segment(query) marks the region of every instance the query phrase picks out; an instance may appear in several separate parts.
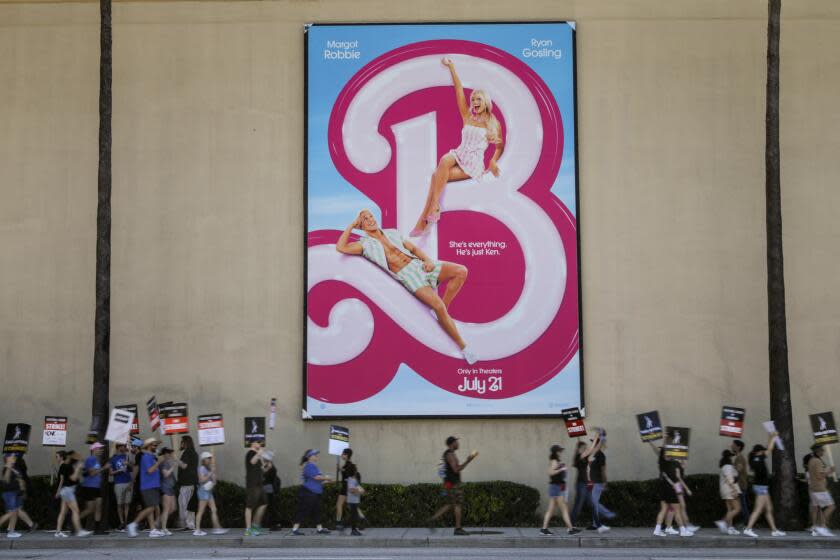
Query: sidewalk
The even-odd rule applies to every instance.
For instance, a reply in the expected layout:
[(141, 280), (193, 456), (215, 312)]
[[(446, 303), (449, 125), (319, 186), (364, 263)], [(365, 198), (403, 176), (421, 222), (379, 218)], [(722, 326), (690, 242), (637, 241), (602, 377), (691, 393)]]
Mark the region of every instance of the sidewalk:
[(169, 537), (151, 539), (146, 532), (132, 539), (124, 533), (112, 533), (106, 536), (58, 539), (54, 537), (52, 532), (40, 531), (13, 540), (0, 537), (1, 550), (136, 548), (174, 548), (185, 547), (230, 548), (237, 547), (258, 548), (350, 548), (449, 547), (515, 548), (675, 548), (680, 547), (703, 548), (748, 548), (752, 547), (840, 549), (840, 538), (815, 538), (804, 532), (789, 533), (786, 537), (772, 538), (767, 531), (761, 531), (758, 539), (720, 534), (716, 529), (705, 528), (693, 537), (654, 537), (648, 528), (616, 528), (605, 534), (587, 531), (571, 537), (566, 535), (565, 530), (558, 528), (552, 537), (538, 536), (538, 528), (466, 528), (472, 535), (455, 537), (450, 529), (438, 529), (433, 532), (426, 528), (370, 528), (360, 538), (334, 532), (324, 536), (316, 535), (312, 529), (305, 530), (307, 536), (292, 536), (285, 530), (258, 537), (243, 537), (243, 529), (235, 529), (221, 536), (194, 537), (190, 532), (176, 533)]

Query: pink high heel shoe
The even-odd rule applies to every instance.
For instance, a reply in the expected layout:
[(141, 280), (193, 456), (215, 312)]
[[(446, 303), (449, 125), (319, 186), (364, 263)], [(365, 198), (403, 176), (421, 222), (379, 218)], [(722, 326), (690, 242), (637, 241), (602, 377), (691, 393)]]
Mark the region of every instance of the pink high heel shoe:
[(426, 226), (421, 229), (419, 228), (414, 228), (409, 234), (410, 237), (416, 237), (426, 235), (429, 231), (428, 226), (435, 223), (439, 222), (440, 218), (440, 210), (437, 211), (439, 212), (427, 215), (425, 220)]

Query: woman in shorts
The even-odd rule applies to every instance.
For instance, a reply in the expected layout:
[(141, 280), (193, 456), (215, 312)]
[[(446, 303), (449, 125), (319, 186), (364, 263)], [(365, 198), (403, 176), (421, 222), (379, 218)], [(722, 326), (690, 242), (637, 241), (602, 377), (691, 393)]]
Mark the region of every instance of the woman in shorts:
[(179, 462), (175, 459), (173, 450), (164, 446), (160, 453), (163, 458), (160, 468), (161, 476), (161, 485), (162, 507), (160, 530), (167, 536), (173, 534), (168, 530), (167, 525), (169, 516), (177, 510), (176, 493), (176, 484), (175, 471), (177, 470)]
[(567, 502), (568, 493), (566, 480), (567, 468), (566, 464), (562, 462), (561, 454), (564, 448), (559, 445), (553, 445), (550, 449), (548, 473), (549, 477), (549, 483), (548, 487), (549, 499), (548, 508), (545, 514), (540, 535), (545, 536), (554, 535), (548, 528), (551, 519), (554, 513), (555, 507), (558, 509), (565, 524), (569, 535), (580, 533), (580, 529), (573, 527), (570, 520)]
[(727, 449), (722, 452), (722, 454), (719, 464), (720, 469), (719, 480), (719, 486), (720, 496), (726, 506), (726, 513), (724, 518), (715, 522), (721, 532), (730, 535), (737, 535), (741, 533), (732, 525), (733, 519), (740, 513), (741, 509), (740, 498), (741, 490), (737, 482), (738, 478), (737, 472), (732, 463), (734, 454), (731, 450)]
[(680, 479), (680, 466), (677, 460), (665, 456), (665, 450), (663, 446), (658, 450), (659, 484), (660, 510), (657, 516), (655, 529), (653, 533), (654, 536), (667, 536), (663, 527), (666, 516), (672, 513), (679, 526), (679, 535), (683, 537), (693, 536), (693, 532), (686, 528), (682, 513), (678, 492), (682, 491)]
[(62, 500), (57, 520), (55, 537), (65, 539), (68, 535), (62, 531), (67, 510), (71, 512), (72, 523), (78, 537), (89, 536), (92, 532), (81, 529), (80, 514), (76, 497), (76, 490), (78, 482), (81, 478), (82, 464), (80, 455), (74, 451), (68, 451), (64, 456), (58, 472), (58, 485), (55, 498)]
[(213, 489), (216, 483), (216, 476), (214, 459), (213, 454), (205, 451), (200, 456), (200, 461), (198, 469), (198, 478), (197, 497), (199, 501), (195, 527), (194, 536), (205, 536), (208, 534), (201, 529), (201, 523), (205, 510), (209, 507), (211, 514), (211, 521), (214, 528), (212, 533), (217, 535), (224, 534), (228, 531), (222, 528), (218, 517), (217, 508), (213, 494)]
[(769, 494), (770, 477), (765, 459), (772, 454), (778, 433), (774, 431), (770, 436), (767, 446), (758, 444), (754, 446), (748, 457), (748, 464), (753, 473), (753, 483), (752, 488), (756, 498), (753, 510), (743, 534), (754, 538), (758, 536), (754, 531), (753, 527), (763, 512), (766, 520), (771, 529), (771, 535), (775, 537), (786, 536), (785, 532), (779, 530), (775, 523), (772, 500)]

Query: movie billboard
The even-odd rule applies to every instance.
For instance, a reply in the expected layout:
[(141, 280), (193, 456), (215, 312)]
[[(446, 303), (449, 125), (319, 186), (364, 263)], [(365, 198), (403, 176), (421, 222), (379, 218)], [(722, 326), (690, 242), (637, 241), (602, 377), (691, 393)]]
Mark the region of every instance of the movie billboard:
[(306, 331), (303, 416), (315, 418), (423, 416), (560, 416), (563, 409), (582, 406), (575, 101), (575, 26), (570, 22), (498, 24), (312, 25), (306, 27)]

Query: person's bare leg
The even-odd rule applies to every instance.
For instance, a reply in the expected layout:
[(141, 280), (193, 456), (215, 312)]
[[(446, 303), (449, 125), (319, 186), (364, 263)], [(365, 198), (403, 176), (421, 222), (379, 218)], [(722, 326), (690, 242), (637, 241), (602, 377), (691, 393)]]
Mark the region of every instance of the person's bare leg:
[(218, 516), (217, 508), (214, 500), (209, 502), (211, 513), (211, 521), (213, 525), (214, 529), (220, 529), (221, 525)]
[(429, 307), (436, 313), (439, 323), (444, 330), (462, 350), (466, 347), (466, 344), (460, 335), (454, 322), (449, 315), (444, 302), (432, 288), (428, 286), (424, 286), (413, 293), (418, 299)]
[(195, 528), (196, 532), (201, 530), (201, 523), (203, 515), (207, 505), (207, 501), (203, 500), (200, 500), (199, 503), (197, 515), (196, 514)]
[(263, 517), (266, 510), (267, 505), (262, 505), (258, 507), (254, 516), (254, 522), (257, 526), (261, 526)]
[(429, 190), (425, 205), (415, 226), (414, 231), (424, 231), (427, 225), (426, 219), (429, 214), (433, 214), (439, 212), (439, 203), (440, 197), (447, 183), (453, 181), (463, 180), (470, 177), (458, 166), (454, 156), (450, 154), (446, 154), (441, 158), (437, 167), (433, 173), (430, 182)]
[(764, 510), (767, 501), (767, 497), (763, 495), (758, 495), (756, 499), (753, 511), (752, 512), (748, 521), (746, 529), (752, 529)]
[(462, 506), (459, 504), (454, 506), (454, 510), (455, 526), (457, 528), (461, 528), (462, 526), (461, 522), (462, 518)]
[(253, 509), (245, 507), (245, 528), (248, 529), (253, 526), (252, 525), (252, 510)]
[(342, 494), (338, 496), (336, 504), (336, 522), (341, 523), (343, 519), (343, 506), (346, 499), (345, 495)]
[(765, 518), (772, 531), (776, 531), (778, 530), (775, 522), (772, 502), (769, 496), (764, 496), (767, 498), (765, 502)]
[(543, 522), (542, 529), (547, 529), (554, 512), (555, 502), (555, 498), (550, 498), (546, 512), (544, 516)]
[(669, 510), (668, 504), (662, 500), (659, 512), (656, 519), (656, 525), (657, 527), (663, 524), (665, 520), (667, 514)]
[(62, 501), (57, 519), (56, 526), (56, 532), (60, 532), (62, 531), (67, 509), (67, 503)]
[(436, 520), (443, 516), (452, 507), (451, 504), (448, 504), (443, 506), (432, 516), (431, 520)]
[(68, 504), (68, 506), (71, 512), (71, 520), (74, 528), (77, 534), (82, 530), (80, 517), (80, 513), (76, 502), (72, 502)]
[(448, 281), (443, 298), (444, 305), (448, 309), (454, 299), (462, 288), (468, 276), (468, 270), (466, 266), (444, 261), (442, 264), (441, 271), (438, 280), (439, 285)]

